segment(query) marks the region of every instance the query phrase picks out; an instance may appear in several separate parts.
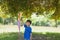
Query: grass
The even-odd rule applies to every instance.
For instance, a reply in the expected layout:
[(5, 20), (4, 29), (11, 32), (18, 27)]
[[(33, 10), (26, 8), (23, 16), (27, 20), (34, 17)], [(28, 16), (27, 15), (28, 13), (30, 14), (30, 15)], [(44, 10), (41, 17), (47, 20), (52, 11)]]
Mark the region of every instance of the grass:
[(0, 34), (0, 40), (17, 40), (17, 33), (2, 33), (4, 34)]
[(60, 40), (60, 33), (48, 33), (44, 34), (40, 33), (33, 33), (33, 38), (35, 38), (35, 40)]
[[(33, 40), (60, 40), (60, 33), (49, 33), (47, 32), (46, 34), (40, 33), (33, 33), (33, 38), (32, 36)], [(1, 33), (0, 36), (0, 40), (18, 40), (18, 33)], [(23, 40), (23, 33), (21, 33), (20, 38), (20, 40)]]

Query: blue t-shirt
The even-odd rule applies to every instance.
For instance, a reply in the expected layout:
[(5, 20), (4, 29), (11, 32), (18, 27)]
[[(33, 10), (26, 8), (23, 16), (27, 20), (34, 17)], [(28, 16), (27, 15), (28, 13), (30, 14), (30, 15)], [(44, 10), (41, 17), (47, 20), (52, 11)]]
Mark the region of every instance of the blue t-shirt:
[(28, 28), (27, 25), (24, 25), (25, 29), (24, 34), (24, 38), (26, 39), (30, 39), (30, 35), (32, 32), (32, 30), (30, 26)]

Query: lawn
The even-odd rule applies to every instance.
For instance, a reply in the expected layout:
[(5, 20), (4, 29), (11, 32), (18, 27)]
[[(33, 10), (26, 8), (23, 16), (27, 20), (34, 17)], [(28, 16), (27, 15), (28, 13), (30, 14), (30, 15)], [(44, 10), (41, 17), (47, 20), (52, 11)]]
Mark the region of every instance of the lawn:
[[(33, 37), (32, 35), (33, 40), (60, 40), (60, 33), (48, 33), (44, 34), (40, 33), (33, 33)], [(18, 40), (18, 33), (16, 31), (15, 33), (13, 32), (11, 33), (0, 33), (0, 40)], [(21, 33), (20, 38), (20, 40), (23, 40), (23, 33)]]
[[(32, 29), (33, 33), (34, 31), (35, 33), (34, 32), (32, 38), (34, 40), (60, 40), (60, 27), (55, 28), (57, 27), (41, 27), (33, 26)], [(0, 40), (18, 40), (18, 39), (20, 40), (24, 40), (23, 37), (23, 33), (20, 34), (20, 39), (19, 38), (18, 33), (17, 34), (18, 30), (18, 29), (17, 25), (0, 25)], [(20, 31), (23, 32), (24, 32), (24, 28), (22, 26)], [(44, 33), (47, 32), (46, 34)], [(4, 34), (4, 32), (5, 32), (5, 33)]]

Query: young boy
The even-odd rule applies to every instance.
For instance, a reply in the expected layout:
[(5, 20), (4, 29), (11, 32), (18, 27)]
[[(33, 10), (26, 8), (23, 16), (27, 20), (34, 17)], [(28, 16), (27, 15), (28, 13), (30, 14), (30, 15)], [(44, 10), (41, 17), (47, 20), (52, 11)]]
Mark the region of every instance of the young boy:
[(30, 27), (31, 23), (31, 22), (32, 21), (28, 20), (27, 19), (26, 24), (24, 24), (25, 31), (24, 32), (24, 40), (32, 40), (32, 28)]

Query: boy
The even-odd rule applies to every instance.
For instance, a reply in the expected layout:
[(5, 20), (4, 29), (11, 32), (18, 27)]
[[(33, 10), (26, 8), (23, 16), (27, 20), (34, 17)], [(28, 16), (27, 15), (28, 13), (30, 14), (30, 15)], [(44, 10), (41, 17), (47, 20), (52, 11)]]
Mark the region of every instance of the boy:
[(26, 24), (24, 24), (25, 31), (24, 32), (24, 40), (32, 40), (32, 30), (30, 26), (31, 25), (31, 21), (29, 19), (28, 21), (27, 19)]

